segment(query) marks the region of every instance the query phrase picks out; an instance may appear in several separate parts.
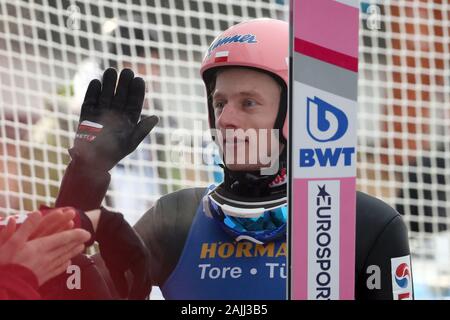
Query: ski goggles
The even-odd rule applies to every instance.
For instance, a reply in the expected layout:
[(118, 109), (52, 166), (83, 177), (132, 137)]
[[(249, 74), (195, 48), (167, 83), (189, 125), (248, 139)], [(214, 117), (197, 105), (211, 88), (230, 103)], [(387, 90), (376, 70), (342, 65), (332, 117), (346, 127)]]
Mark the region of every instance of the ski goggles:
[(265, 212), (274, 210), (281, 207), (286, 206), (287, 199), (284, 194), (279, 195), (275, 195), (270, 198), (267, 197), (259, 198), (254, 197), (250, 199), (237, 199), (236, 197), (232, 197), (223, 190), (220, 185), (209, 191), (205, 198), (208, 202), (212, 202), (216, 205), (219, 206), (225, 215), (243, 218), (258, 218)]
[[(259, 244), (264, 244), (286, 236), (287, 220), (287, 205), (285, 204), (281, 206), (260, 212), (257, 216), (254, 211), (249, 218), (249, 216), (245, 217), (233, 215), (229, 215), (224, 212), (223, 208), (224, 207), (213, 201), (208, 201), (208, 212), (226, 233), (230, 235), (235, 241), (247, 240)], [(238, 208), (233, 208), (241, 213), (246, 209)], [(225, 209), (230, 210), (229, 206)]]

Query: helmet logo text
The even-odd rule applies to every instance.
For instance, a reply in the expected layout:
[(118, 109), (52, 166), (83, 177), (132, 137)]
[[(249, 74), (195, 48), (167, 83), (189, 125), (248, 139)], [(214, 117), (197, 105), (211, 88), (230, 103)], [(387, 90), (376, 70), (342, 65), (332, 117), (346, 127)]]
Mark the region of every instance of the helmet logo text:
[(238, 35), (229, 36), (217, 39), (218, 40), (214, 41), (208, 49), (207, 53), (207, 57), (209, 57), (212, 51), (221, 46), (226, 44), (233, 43), (257, 43), (257, 40), (255, 35), (251, 34), (246, 34), (242, 35), (240, 34), (236, 34)]

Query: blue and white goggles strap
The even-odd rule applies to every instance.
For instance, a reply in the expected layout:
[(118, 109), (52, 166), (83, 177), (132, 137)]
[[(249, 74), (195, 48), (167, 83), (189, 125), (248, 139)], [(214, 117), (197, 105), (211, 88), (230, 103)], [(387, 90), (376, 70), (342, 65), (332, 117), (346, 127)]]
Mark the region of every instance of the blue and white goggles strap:
[[(236, 241), (247, 240), (259, 244), (264, 244), (273, 241), (286, 235), (287, 221), (287, 204), (268, 210), (260, 211), (256, 215), (258, 209), (249, 209), (233, 208), (233, 215), (226, 214), (230, 209), (228, 205), (220, 205), (208, 197), (204, 197), (209, 199), (208, 203), (204, 203), (204, 206), (208, 206), (205, 211)], [(236, 210), (252, 210), (256, 212), (239, 215), (236, 215)]]

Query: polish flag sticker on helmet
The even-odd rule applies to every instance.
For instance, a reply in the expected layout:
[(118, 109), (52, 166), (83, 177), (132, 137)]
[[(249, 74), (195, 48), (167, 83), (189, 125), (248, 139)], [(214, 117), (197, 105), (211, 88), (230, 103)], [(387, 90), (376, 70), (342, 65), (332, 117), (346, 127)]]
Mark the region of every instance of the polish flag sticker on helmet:
[(102, 130), (103, 126), (101, 124), (86, 120), (85, 120), (80, 123), (78, 130), (76, 134), (76, 138), (89, 141), (90, 142), (94, 140), (99, 132)]
[(410, 255), (394, 258), (391, 259), (391, 272), (392, 280), (393, 300), (412, 300), (413, 296), (412, 291), (412, 279), (411, 266)]
[(220, 51), (215, 54), (215, 62), (226, 62), (228, 59), (229, 51)]

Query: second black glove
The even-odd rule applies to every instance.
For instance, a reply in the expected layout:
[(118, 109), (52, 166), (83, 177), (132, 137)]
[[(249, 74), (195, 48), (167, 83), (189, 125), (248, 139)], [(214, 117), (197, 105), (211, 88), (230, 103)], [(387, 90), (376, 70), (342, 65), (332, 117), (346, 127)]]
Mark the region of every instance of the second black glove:
[[(147, 248), (144, 243), (136, 232), (125, 220), (122, 214), (110, 211), (102, 207), (99, 221), (95, 236), (100, 248), (100, 253), (103, 259), (118, 292), (122, 298), (137, 299), (145, 299), (150, 293), (152, 286), (152, 282), (150, 268), (150, 256)], [(127, 270), (131, 272), (133, 276), (132, 286), (129, 290), (126, 275)]]

